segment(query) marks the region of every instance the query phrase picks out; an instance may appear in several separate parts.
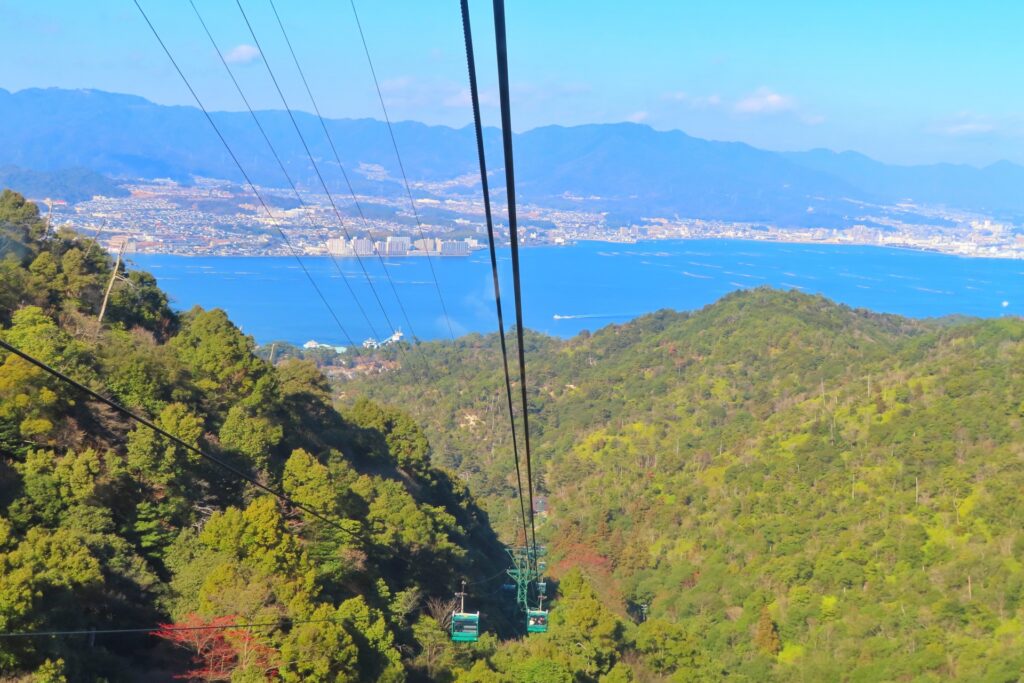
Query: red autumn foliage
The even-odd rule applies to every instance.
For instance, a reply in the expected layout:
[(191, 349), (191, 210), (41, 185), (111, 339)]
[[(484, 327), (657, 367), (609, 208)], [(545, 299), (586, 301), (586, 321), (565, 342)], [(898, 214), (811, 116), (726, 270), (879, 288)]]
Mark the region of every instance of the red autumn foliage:
[(611, 561), (589, 546), (583, 543), (574, 543), (570, 544), (560, 544), (560, 549), (565, 559), (557, 564), (557, 572), (564, 572), (575, 565), (585, 569), (609, 572), (611, 567)]
[(230, 628), (238, 622), (238, 616), (224, 616), (207, 619), (195, 614), (191, 614), (176, 624), (160, 624), (161, 630), (154, 634), (193, 653), (193, 668), (175, 678), (212, 682), (230, 680), (233, 670), (254, 666), (267, 673), (268, 680), (277, 677), (274, 668), (277, 652), (272, 648), (258, 641), (249, 628)]

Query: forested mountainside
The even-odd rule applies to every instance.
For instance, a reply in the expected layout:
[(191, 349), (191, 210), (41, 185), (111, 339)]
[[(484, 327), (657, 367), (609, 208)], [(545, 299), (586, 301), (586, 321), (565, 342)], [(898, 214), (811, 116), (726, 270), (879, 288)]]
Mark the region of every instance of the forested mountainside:
[[(1019, 681), (1024, 665), (1024, 324), (1019, 318), (912, 320), (855, 310), (806, 294), (761, 289), (735, 293), (692, 315), (664, 311), (563, 341), (527, 333), (526, 352), (536, 477), (547, 504), (538, 532), (550, 550), (555, 577), (574, 568), (596, 584), (601, 602), (624, 620), (642, 622), (632, 633), (635, 680), (854, 681)], [(507, 537), (516, 534), (514, 480), (498, 339), (474, 336), (453, 345), (426, 345), (424, 367), (338, 385), (344, 403), (368, 397), (383, 404), (404, 406), (424, 426), (438, 463), (458, 471)]]
[[(47, 236), (36, 206), (7, 190), (0, 197), (0, 338), (155, 422), (163, 429), (326, 517), (326, 522), (259, 490), (179, 445), (65, 385), (13, 353), (0, 351), (0, 679), (26, 681), (239, 681), (566, 680), (629, 679), (627, 624), (603, 606), (582, 574), (564, 574), (560, 594), (562, 616), (551, 632), (528, 642), (518, 641), (522, 620), (499, 590), (508, 557), (463, 483), (431, 463), (431, 448), (419, 426), (406, 413), (362, 400), (339, 413), (332, 407), (327, 382), (311, 362), (290, 359), (273, 366), (253, 355), (254, 344), (219, 310), (173, 313), (150, 274), (123, 271), (111, 295), (102, 329), (95, 321), (114, 263), (98, 245), (69, 233)], [(452, 644), (445, 629), (461, 579), (470, 581), (467, 608), (481, 611), (485, 633), (477, 644)], [(151, 628), (167, 626), (160, 634), (106, 631)], [(85, 633), (41, 636), (53, 631)]]
[[(341, 412), (332, 407), (331, 388), (312, 363), (291, 358), (270, 366), (221, 310), (174, 313), (148, 273), (126, 271), (113, 290), (102, 329), (95, 320), (113, 264), (99, 246), (68, 233), (47, 236), (36, 207), (9, 191), (0, 196), (0, 337), (147, 417), (181, 438), (336, 521), (339, 529), (254, 488), (97, 402), (73, 391), (11, 353), (0, 353), (0, 634), (97, 630), (95, 635), (0, 637), (0, 676), (16, 681), (270, 680), (299, 681), (439, 680), (444, 681), (1018, 681), (1024, 664), (1024, 536), (1023, 532), (1024, 324), (1019, 319), (915, 321), (851, 310), (818, 297), (764, 290), (736, 293), (694, 315), (662, 312), (565, 341), (527, 334), (529, 392), (539, 493), (548, 507), (537, 519), (557, 587), (549, 633), (521, 637), (521, 620), (502, 593), (503, 541), (516, 541), (515, 488), (496, 337), (471, 336), (396, 355), (404, 367), (339, 386)], [(444, 628), (452, 593), (468, 579), (467, 609), (481, 611), (485, 634), (477, 645), (451, 644)], [(110, 634), (103, 631), (158, 625), (217, 629)]]

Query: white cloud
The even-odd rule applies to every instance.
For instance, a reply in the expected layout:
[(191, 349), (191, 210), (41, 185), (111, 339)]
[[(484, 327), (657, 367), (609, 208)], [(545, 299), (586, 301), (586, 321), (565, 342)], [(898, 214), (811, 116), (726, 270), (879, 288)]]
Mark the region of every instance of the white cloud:
[(240, 44), (230, 49), (224, 56), (226, 61), (230, 64), (242, 65), (249, 64), (258, 60), (260, 56), (260, 52), (257, 47), (247, 44)]
[(792, 111), (796, 109), (796, 104), (792, 98), (773, 91), (763, 86), (750, 95), (738, 101), (735, 106), (735, 111), (742, 114), (752, 114), (756, 115), (767, 114), (772, 114)]
[(665, 93), (661, 97), (661, 101), (680, 103), (688, 105), (691, 109), (704, 109), (718, 107), (722, 103), (721, 98), (718, 94), (714, 94), (706, 96), (692, 96), (683, 91), (674, 91)]
[[(451, 108), (468, 108), (472, 106), (471, 93), (468, 88), (463, 88), (447, 96), (442, 99), (442, 105)], [(479, 98), (481, 107), (495, 107), (499, 105), (499, 100), (497, 92), (493, 90), (485, 90), (479, 93)]]
[[(450, 109), (468, 109), (472, 106), (470, 89), (451, 81), (417, 83), (407, 78), (393, 80), (391, 88), (385, 88), (382, 83), (382, 89), (389, 90), (401, 95), (407, 104), (436, 105), (439, 100), (442, 107)], [(576, 98), (591, 91), (588, 85), (576, 83), (561, 84), (518, 82), (510, 85), (512, 106), (536, 106), (555, 100), (563, 101), (572, 98)], [(479, 93), (480, 107), (499, 107), (500, 101), (497, 87), (480, 87)]]
[(1018, 137), (1024, 134), (1024, 118), (1017, 116), (1010, 116), (996, 117), (967, 111), (963, 111), (951, 116), (936, 120), (925, 128), (928, 133), (945, 137), (964, 138), (988, 136), (1011, 137)]
[(937, 129), (940, 134), (954, 137), (958, 137), (987, 134), (996, 131), (994, 124), (977, 121), (966, 121), (942, 126)]
[(647, 119), (649, 115), (647, 111), (637, 111), (627, 116), (627, 121), (635, 123), (641, 123)]
[(382, 92), (399, 92), (407, 90), (415, 84), (412, 78), (407, 76), (403, 76), (395, 78), (385, 79), (381, 81), (380, 85)]
[(471, 106), (471, 93), (469, 89), (461, 89), (459, 92), (445, 97), (442, 101), (443, 107), (462, 108)]

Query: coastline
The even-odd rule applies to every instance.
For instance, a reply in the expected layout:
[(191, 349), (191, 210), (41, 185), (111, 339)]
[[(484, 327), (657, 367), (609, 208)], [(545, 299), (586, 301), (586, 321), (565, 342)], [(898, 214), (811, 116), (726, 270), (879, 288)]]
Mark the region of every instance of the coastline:
[[(817, 245), (843, 247), (865, 247), (944, 255), (968, 259), (989, 259), (1013, 261), (1024, 261), (1024, 247), (1017, 252), (977, 253), (965, 253), (955, 249), (924, 245), (915, 245), (834, 239), (793, 238), (789, 239), (748, 237), (729, 235), (702, 235), (698, 236), (677, 236), (634, 239), (629, 240), (592, 237), (579, 237), (568, 243), (525, 243), (520, 245), (520, 249), (559, 248), (571, 247), (576, 243), (594, 243), (624, 245), (649, 244), (682, 241), (704, 241), (708, 240), (782, 244)], [(171, 256), (185, 258), (277, 258), (294, 256), (289, 251), (284, 250), (250, 253), (233, 251), (200, 253), (180, 251), (142, 251), (126, 252), (126, 256)], [(482, 248), (463, 255), (444, 255), (437, 253), (411, 253), (403, 255), (381, 255), (384, 259), (425, 258), (461, 259), (471, 258)], [(342, 259), (346, 260), (377, 257), (376, 255), (333, 254), (309, 251), (299, 254), (299, 257)]]

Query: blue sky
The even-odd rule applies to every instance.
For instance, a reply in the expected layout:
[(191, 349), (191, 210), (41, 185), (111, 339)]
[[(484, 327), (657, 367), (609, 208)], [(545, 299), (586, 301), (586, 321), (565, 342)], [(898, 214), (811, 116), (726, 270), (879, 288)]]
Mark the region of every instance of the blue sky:
[[(962, 162), (982, 165), (1004, 158), (1024, 164), (1024, 43), (1018, 36), (1024, 21), (1024, 3), (984, 1), (810, 2), (561, 0), (509, 0), (507, 8), (514, 128), (632, 120), (712, 139), (744, 141), (767, 149), (850, 148), (895, 163)], [(190, 104), (190, 99), (130, 0), (1, 0), (0, 86), (11, 91), (29, 87), (95, 88), (141, 95), (162, 104)], [(356, 0), (392, 118), (460, 126), (470, 122), (458, 0)], [(380, 109), (347, 0), (276, 0), (325, 116), (380, 118)], [(140, 0), (208, 105), (216, 110), (241, 107), (186, 0)], [(244, 86), (257, 106), (276, 109), (278, 101), (233, 0), (195, 0), (220, 44), (232, 53)], [(295, 108), (310, 109), (266, 0), (242, 0), (267, 55)], [(497, 124), (492, 20), (489, 0), (471, 0), (487, 123)]]

